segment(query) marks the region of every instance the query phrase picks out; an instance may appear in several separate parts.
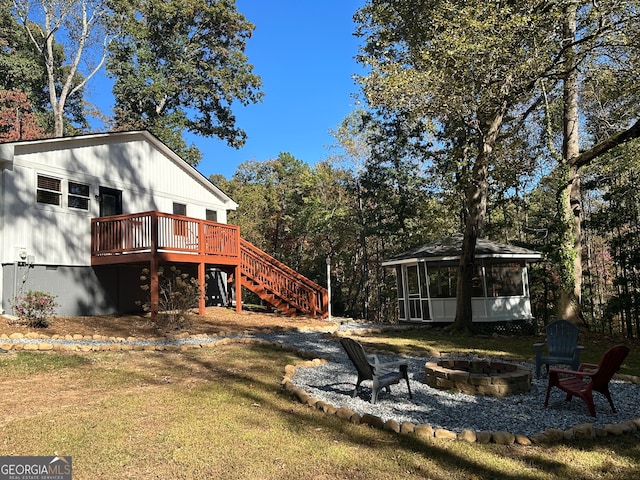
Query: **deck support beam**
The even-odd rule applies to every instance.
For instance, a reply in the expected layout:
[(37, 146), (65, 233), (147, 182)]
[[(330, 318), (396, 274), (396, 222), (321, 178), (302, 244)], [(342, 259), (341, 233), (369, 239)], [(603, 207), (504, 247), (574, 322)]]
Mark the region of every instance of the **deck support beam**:
[(236, 296), (236, 312), (242, 312), (242, 295), (241, 266), (237, 265), (234, 269), (234, 274), (236, 293), (235, 298)]
[(205, 303), (206, 295), (206, 285), (205, 278), (206, 280), (205, 267), (205, 263), (201, 261), (198, 265), (198, 280), (200, 293), (199, 300), (199, 316), (205, 316), (205, 311), (206, 301)]
[(151, 319), (154, 323), (158, 320), (159, 300), (159, 294), (158, 265), (158, 260), (156, 256), (153, 256), (150, 261), (150, 309)]

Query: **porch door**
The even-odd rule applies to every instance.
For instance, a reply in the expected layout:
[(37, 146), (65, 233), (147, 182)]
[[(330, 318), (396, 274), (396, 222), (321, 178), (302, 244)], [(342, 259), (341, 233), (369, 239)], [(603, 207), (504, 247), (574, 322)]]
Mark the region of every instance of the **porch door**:
[(424, 264), (420, 264), (410, 265), (406, 266), (406, 275), (407, 295), (409, 320), (416, 321), (430, 320), (427, 281)]
[(99, 206), (100, 204), (99, 213), (99, 217), (115, 215), (119, 215), (123, 213), (122, 202), (122, 191), (106, 187), (99, 186)]

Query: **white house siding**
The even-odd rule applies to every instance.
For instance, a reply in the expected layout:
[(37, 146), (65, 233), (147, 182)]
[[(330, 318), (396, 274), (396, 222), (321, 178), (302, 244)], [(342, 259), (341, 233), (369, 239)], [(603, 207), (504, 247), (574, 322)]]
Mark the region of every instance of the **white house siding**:
[[(110, 313), (132, 303), (130, 296), (140, 285), (130, 283), (138, 277), (124, 267), (105, 267), (97, 271), (91, 267), (90, 248), (90, 219), (99, 216), (99, 204), (96, 198), (100, 186), (122, 191), (123, 214), (153, 210), (172, 214), (174, 202), (186, 205), (188, 216), (205, 219), (207, 210), (216, 210), (218, 222), (226, 223), (226, 209), (234, 209), (237, 205), (151, 135), (141, 132), (106, 134), (0, 145), (0, 167), (2, 174), (0, 190), (0, 311), (11, 312), (10, 301), (19, 291), (42, 290), (55, 295), (62, 308), (57, 312), (64, 315)], [(39, 174), (62, 179), (62, 206), (36, 203), (37, 178)], [(89, 211), (67, 207), (68, 180), (89, 185)], [(19, 251), (27, 251), (27, 262), (20, 262)]]
[[(122, 190), (123, 213), (135, 213), (152, 210), (173, 214), (173, 202), (187, 205), (187, 216), (204, 219), (207, 209), (216, 211), (220, 222), (226, 222), (226, 204), (188, 172), (189, 168), (183, 168), (142, 138), (134, 138), (120, 144), (111, 139), (107, 144), (87, 145), (88, 140), (79, 138), (66, 148), (44, 151), (40, 148), (27, 148), (32, 151), (21, 154), (18, 145), (12, 169), (9, 173), (6, 196), (7, 224), (3, 231), (2, 263), (14, 262), (19, 249), (25, 249), (39, 264), (60, 265), (90, 265), (90, 218), (99, 216), (99, 205), (95, 198), (101, 186)], [(36, 203), (35, 196), (38, 173), (62, 179), (63, 203), (61, 207)], [(66, 206), (66, 189), (68, 180), (90, 185), (89, 211), (70, 209)]]

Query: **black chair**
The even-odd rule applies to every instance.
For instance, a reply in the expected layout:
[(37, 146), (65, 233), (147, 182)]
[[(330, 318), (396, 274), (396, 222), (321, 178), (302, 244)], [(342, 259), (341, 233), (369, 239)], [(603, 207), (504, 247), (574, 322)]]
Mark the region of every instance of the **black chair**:
[(390, 385), (397, 384), (405, 378), (410, 398), (412, 397), (408, 376), (408, 366), (406, 361), (387, 362), (381, 363), (375, 354), (368, 355), (360, 343), (350, 338), (342, 338), (340, 342), (357, 371), (358, 375), (357, 383), (351, 397), (355, 397), (362, 382), (369, 379), (373, 382), (372, 389), (371, 403), (376, 403), (380, 389), (384, 388), (390, 393)]

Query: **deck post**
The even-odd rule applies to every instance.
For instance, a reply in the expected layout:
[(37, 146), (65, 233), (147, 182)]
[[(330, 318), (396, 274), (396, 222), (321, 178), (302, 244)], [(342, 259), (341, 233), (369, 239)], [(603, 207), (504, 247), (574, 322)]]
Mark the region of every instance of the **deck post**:
[(150, 305), (151, 321), (156, 322), (158, 318), (159, 302), (159, 292), (158, 269), (158, 261), (156, 256), (153, 256), (150, 261)]
[(205, 279), (205, 263), (201, 261), (198, 265), (198, 279), (200, 292), (199, 301), (199, 315), (204, 317), (205, 313), (206, 284)]
[(151, 248), (150, 271), (150, 306), (151, 320), (155, 322), (158, 318), (159, 302), (158, 260), (157, 255), (158, 229), (158, 219), (157, 212), (151, 212)]
[(236, 293), (235, 298), (236, 296), (236, 312), (242, 312), (242, 295), (241, 290), (242, 292), (241, 279), (241, 266), (237, 264), (234, 268), (234, 273)]

